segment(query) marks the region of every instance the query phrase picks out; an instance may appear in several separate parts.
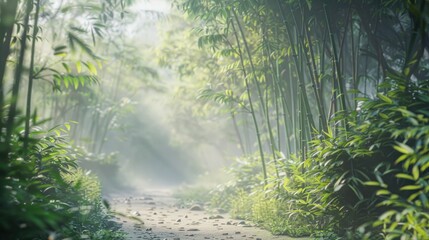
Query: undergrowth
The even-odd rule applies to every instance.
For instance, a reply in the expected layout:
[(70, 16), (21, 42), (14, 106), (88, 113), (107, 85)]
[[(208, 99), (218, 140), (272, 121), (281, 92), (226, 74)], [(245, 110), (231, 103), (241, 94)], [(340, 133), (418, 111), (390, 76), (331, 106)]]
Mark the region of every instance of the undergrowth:
[(31, 140), (27, 150), (23, 148), (23, 139), (20, 132), (21, 126), (17, 126), (14, 132), (10, 146), (1, 146), (2, 156), (8, 156), (7, 161), (1, 161), (1, 173), (0, 224), (0, 231), (3, 239), (116, 239), (124, 239), (124, 233), (119, 230), (119, 226), (111, 221), (111, 217), (101, 201), (101, 189), (98, 179), (80, 168), (76, 162), (77, 154), (63, 135), (69, 130), (65, 127), (58, 127), (45, 132), (34, 126), (31, 136)]
[[(284, 234), (297, 237), (308, 236), (318, 239), (429, 239), (429, 104), (429, 90), (427, 85), (405, 84), (399, 80), (379, 87), (390, 91), (378, 93), (374, 99), (361, 99), (361, 108), (346, 115), (338, 115), (333, 124), (345, 119), (346, 124), (333, 131), (319, 133), (310, 144), (311, 150), (304, 161), (296, 157), (292, 159), (282, 161), (280, 177), (271, 179), (267, 185), (263, 185), (262, 177), (258, 170), (258, 163), (253, 157), (241, 158), (230, 170), (236, 180), (212, 190), (210, 195), (202, 194), (206, 202), (211, 202), (214, 207), (218, 204), (222, 204), (234, 218), (250, 220), (269, 230), (274, 234)], [(213, 201), (206, 200), (209, 195)]]

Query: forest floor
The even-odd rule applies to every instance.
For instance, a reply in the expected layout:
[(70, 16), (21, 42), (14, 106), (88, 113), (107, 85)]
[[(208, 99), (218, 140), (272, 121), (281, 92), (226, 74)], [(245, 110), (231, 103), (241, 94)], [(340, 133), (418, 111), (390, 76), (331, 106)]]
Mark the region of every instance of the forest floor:
[[(177, 204), (178, 200), (174, 198), (170, 192), (166, 191), (151, 191), (150, 194), (135, 195), (127, 197), (112, 197), (111, 202), (112, 210), (125, 216), (117, 216), (115, 220), (122, 225), (122, 229), (128, 234), (126, 239), (175, 240), (185, 240), (216, 239), (220, 240), (235, 239), (241, 240), (245, 239), (262, 240), (269, 240), (273, 239), (284, 240), (304, 240), (304, 238), (293, 238), (285, 236), (274, 236), (271, 233), (256, 226), (252, 222), (231, 219), (226, 213), (212, 213), (204, 210), (202, 206), (195, 205), (189, 208), (185, 208)], [(144, 224), (139, 221), (140, 219)]]

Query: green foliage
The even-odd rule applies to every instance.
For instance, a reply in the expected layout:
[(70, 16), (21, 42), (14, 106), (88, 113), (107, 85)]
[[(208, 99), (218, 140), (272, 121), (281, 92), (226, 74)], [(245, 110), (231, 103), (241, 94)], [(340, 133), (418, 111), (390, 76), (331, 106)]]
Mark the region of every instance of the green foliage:
[(375, 100), (361, 98), (360, 108), (347, 115), (339, 115), (335, 120), (347, 119), (347, 128), (339, 128), (335, 131), (329, 130), (321, 134), (311, 142), (312, 149), (303, 163), (297, 158), (282, 162), (281, 168), (283, 178), (279, 181), (274, 178), (262, 189), (260, 185), (261, 179), (259, 166), (253, 158), (242, 158), (230, 171), (235, 177), (232, 183), (220, 188), (223, 193), (222, 199), (228, 199), (231, 215), (236, 218), (253, 220), (274, 233), (295, 236), (311, 235), (321, 239), (336, 239), (342, 236), (352, 239), (375, 239), (383, 237), (389, 239), (424, 239), (428, 237), (428, 177), (429, 109), (428, 88), (424, 83), (407, 85), (403, 82), (393, 81), (381, 87), (389, 89), (388, 93), (377, 93)]
[(384, 109), (390, 120), (395, 127), (388, 129), (395, 141), (393, 148), (398, 155), (397, 159), (393, 159), (394, 179), (394, 183), (388, 182), (384, 179), (377, 179), (377, 188), (376, 195), (383, 200), (377, 205), (385, 211), (373, 223), (373, 227), (382, 227), (383, 236), (387, 239), (424, 239), (429, 237), (429, 214), (427, 214), (429, 207), (428, 197), (429, 195), (429, 171), (427, 171), (429, 164), (429, 110), (429, 101), (428, 97), (429, 90), (427, 86), (420, 88), (416, 88), (411, 85), (411, 89), (406, 93), (411, 95), (407, 98), (396, 95), (392, 96), (393, 101)]
[(231, 206), (230, 213), (233, 218), (249, 220), (270, 231), (276, 235), (287, 235), (295, 237), (308, 236), (319, 228), (320, 223), (318, 221), (322, 220), (324, 216), (315, 217), (311, 215), (314, 213), (313, 205), (307, 204), (303, 199), (299, 199), (299, 196), (295, 197), (288, 197), (285, 192), (281, 191), (280, 194), (285, 194), (281, 197), (276, 197), (275, 195), (280, 193), (273, 189), (263, 189), (261, 187), (250, 190), (251, 192), (244, 191), (243, 189), (236, 189), (230, 198)]
[[(301, 216), (295, 215), (287, 215), (290, 211), (292, 204), (288, 203), (288, 200), (270, 197), (262, 192), (253, 197), (252, 214), (252, 220), (259, 224), (263, 227), (269, 230), (276, 235), (286, 235), (296, 237), (309, 236), (310, 234), (318, 226), (311, 226), (310, 223), (315, 221), (305, 221), (309, 218), (303, 214)], [(299, 209), (303, 212), (302, 213), (306, 210), (303, 209)]]
[(333, 231), (334, 226), (334, 222), (331, 215), (338, 213), (341, 210), (325, 199), (329, 196), (326, 182), (318, 172), (314, 172), (305, 166), (305, 162), (300, 162), (297, 157), (285, 162), (285, 175), (281, 183), (282, 188), (278, 189), (279, 193), (279, 197), (285, 206), (284, 215), (287, 220), (285, 224), (290, 230), (289, 234), (295, 235), (294, 231), (298, 229), (304, 234), (308, 235), (316, 233)]
[[(309, 174), (301, 173), (301, 164), (296, 160), (289, 163), (287, 168), (284, 166), (280, 168), (285, 171), (283, 176), (291, 176), (284, 178), (281, 183), (270, 179), (272, 183), (263, 187), (263, 177), (260, 172), (260, 166), (256, 158), (252, 157), (238, 159), (228, 172), (234, 176), (232, 181), (226, 184), (219, 186), (212, 191), (211, 207), (219, 206), (228, 210), (233, 218), (248, 220), (252, 221), (276, 234), (286, 234), (292, 236), (307, 236), (315, 230), (327, 230), (329, 226), (329, 218), (321, 214), (323, 211), (319, 205), (321, 201), (317, 196), (321, 194), (322, 190), (316, 191), (310, 188), (320, 184), (320, 179), (312, 178)], [(274, 172), (274, 169), (269, 169), (270, 172)]]
[(249, 220), (252, 219), (252, 213), (251, 211), (252, 207), (252, 203), (253, 197), (249, 197), (249, 193), (241, 189), (235, 189), (234, 195), (231, 199), (231, 208), (230, 213), (233, 218), (240, 219), (245, 219)]
[[(69, 123), (44, 131), (45, 125), (72, 121), (66, 116), (76, 102), (84, 104), (94, 103), (94, 83), (100, 83), (97, 75), (101, 68), (101, 62), (95, 44), (116, 28), (108, 27), (124, 17), (125, 7), (133, 2), (132, 0), (86, 1), (30, 1), (7, 0), (0, 3), (0, 107), (0, 227), (1, 237), (7, 239), (75, 239), (87, 238), (94, 239), (123, 239), (123, 234), (115, 223), (111, 221), (108, 211), (101, 203), (101, 192), (99, 180), (78, 167), (76, 159), (80, 157), (85, 158), (82, 153), (76, 152), (68, 136), (72, 134)], [(26, 99), (26, 109), (24, 117), (18, 110), (23, 96), (22, 80), (25, 76), (29, 78)], [(54, 120), (37, 123), (37, 114), (31, 115), (35, 105)], [(72, 95), (71, 99), (48, 98), (53, 95)], [(46, 81), (51, 83), (53, 89), (64, 91), (52, 93), (51, 89), (44, 86)], [(125, 101), (120, 101), (118, 108), (127, 109)], [(103, 126), (110, 124), (113, 117), (109, 115)], [(106, 134), (96, 133), (98, 137), (104, 139)], [(26, 56), (31, 56), (28, 64)], [(33, 90), (33, 80), (37, 80)], [(52, 109), (47, 111), (48, 104)], [(30, 40), (31, 48), (27, 47)]]
[(353, 235), (359, 232), (366, 238), (374, 237), (380, 234), (389, 239), (400, 237), (404, 239), (423, 239), (428, 237), (428, 215), (424, 213), (428, 207), (427, 202), (427, 163), (428, 129), (428, 88), (424, 85), (406, 85), (402, 82), (394, 82), (390, 87), (388, 94), (377, 94), (377, 100), (365, 100), (359, 112), (356, 112), (348, 117), (348, 130), (340, 129), (335, 133), (325, 133), (318, 139), (312, 142), (314, 149), (311, 154), (312, 159), (308, 163), (310, 170), (321, 175), (322, 180), (326, 182), (330, 193), (324, 202), (329, 202), (342, 211), (334, 215), (339, 233), (344, 234), (348, 231)]
[[(256, 219), (263, 225), (280, 224), (270, 229), (281, 229), (290, 234), (311, 234), (322, 238), (375, 239), (380, 238), (428, 239), (427, 199), (428, 181), (428, 80), (428, 1), (308, 1), (304, 0), (284, 1), (232, 1), (176, 0), (176, 5), (191, 17), (199, 37), (186, 38), (202, 48), (208, 48), (209, 57), (190, 59), (177, 58), (174, 69), (183, 75), (197, 79), (193, 87), (206, 83), (208, 87), (200, 87), (199, 100), (212, 100), (213, 104), (233, 113), (242, 125), (237, 127), (237, 136), (246, 148), (245, 154), (259, 152), (258, 159), (235, 169), (238, 173), (229, 196), (232, 213), (237, 217)], [(203, 68), (208, 59), (221, 70), (200, 78), (199, 68)], [(168, 53), (185, 52), (168, 46)], [(261, 174), (265, 183), (261, 190)], [(262, 162), (259, 168), (253, 163)]]
[(21, 126), (16, 128), (11, 143), (8, 163), (2, 162), (1, 167), (2, 173), (6, 173), (0, 179), (2, 187), (0, 228), (3, 236), (8, 239), (45, 239), (50, 235), (65, 237), (77, 238), (86, 233), (92, 239), (106, 239), (102, 237), (96, 238), (96, 236), (114, 237), (118, 240), (123, 234), (117, 231), (117, 226), (109, 221), (109, 217), (101, 203), (100, 188), (98, 180), (87, 174), (77, 167), (75, 156), (71, 152), (71, 147), (61, 133), (68, 132), (66, 128), (59, 127), (46, 132), (42, 131), (32, 131), (30, 144), (27, 151), (22, 151), (23, 141), (20, 131)]

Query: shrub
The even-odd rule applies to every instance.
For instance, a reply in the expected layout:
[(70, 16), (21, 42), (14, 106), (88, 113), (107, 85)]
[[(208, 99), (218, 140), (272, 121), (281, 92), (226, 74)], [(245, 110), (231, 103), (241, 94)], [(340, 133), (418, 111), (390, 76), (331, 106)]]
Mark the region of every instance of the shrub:
[(429, 107), (428, 88), (424, 86), (406, 85), (400, 81), (386, 86), (391, 90), (386, 94), (379, 93), (375, 100), (363, 99), (364, 103), (360, 111), (356, 111), (347, 116), (339, 116), (347, 119), (347, 125), (335, 132), (324, 133), (317, 139), (312, 142), (313, 149), (311, 155), (314, 166), (311, 171), (320, 173), (330, 192), (324, 202), (335, 205), (340, 211), (333, 215), (337, 231), (341, 235), (353, 238), (368, 238), (387, 237), (392, 239), (400, 236), (404, 239), (424, 239), (429, 237), (427, 207), (428, 173), (426, 164), (429, 160), (427, 156), (429, 133), (428, 127)]
[(56, 128), (46, 132), (35, 129), (31, 135), (31, 139), (28, 149), (24, 150), (23, 145), (23, 139), (20, 133), (21, 126), (17, 126), (14, 132), (10, 147), (2, 146), (2, 156), (8, 156), (7, 161), (2, 161), (0, 166), (2, 171), (0, 180), (2, 188), (0, 202), (0, 231), (5, 239), (45, 239), (49, 236), (78, 239), (85, 235), (92, 239), (112, 239), (112, 235), (118, 240), (124, 235), (117, 230), (117, 226), (109, 221), (109, 217), (101, 203), (100, 186), (97, 179), (86, 174), (77, 167), (75, 156), (71, 151), (72, 148), (65, 138), (61, 136), (61, 132), (67, 132), (66, 128)]

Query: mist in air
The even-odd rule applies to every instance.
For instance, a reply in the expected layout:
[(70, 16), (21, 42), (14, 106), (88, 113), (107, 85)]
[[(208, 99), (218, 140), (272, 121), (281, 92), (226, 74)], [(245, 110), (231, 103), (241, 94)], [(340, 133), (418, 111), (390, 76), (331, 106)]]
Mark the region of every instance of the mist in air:
[(261, 1), (221, 0), (0, 0), (0, 231), (2, 239), (284, 239), (429, 239), (429, 16), (429, 0), (352, 0), (267, 0)]
[[(123, 129), (112, 131), (106, 136), (107, 141), (103, 148), (103, 152), (115, 154), (118, 170), (117, 176), (113, 178), (100, 169), (93, 169), (100, 177), (106, 191), (121, 191), (121, 185), (137, 191), (145, 191), (145, 189), (178, 187), (182, 185), (201, 184), (208, 184), (213, 185), (226, 180), (224, 171), (226, 166), (230, 165), (236, 155), (240, 153), (239, 145), (233, 132), (233, 125), (228, 114), (211, 114), (205, 106), (207, 101), (197, 99), (200, 91), (182, 79), (179, 73), (167, 67), (159, 65), (160, 59), (169, 56), (160, 56), (167, 32), (179, 24), (184, 24), (176, 21), (181, 21), (167, 1), (142, 1), (136, 3), (131, 12), (135, 15), (135, 21), (127, 26), (125, 38), (137, 45), (138, 53), (145, 65), (157, 73), (150, 81), (144, 77), (135, 79), (141, 82), (138, 88), (130, 91), (131, 96), (124, 95), (132, 104), (131, 110), (118, 120)], [(191, 30), (191, 26), (185, 26), (182, 35)], [(132, 67), (127, 71), (134, 71)]]

